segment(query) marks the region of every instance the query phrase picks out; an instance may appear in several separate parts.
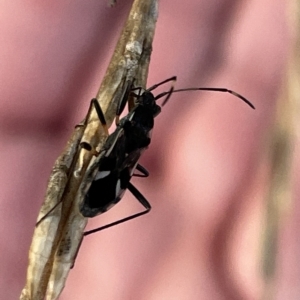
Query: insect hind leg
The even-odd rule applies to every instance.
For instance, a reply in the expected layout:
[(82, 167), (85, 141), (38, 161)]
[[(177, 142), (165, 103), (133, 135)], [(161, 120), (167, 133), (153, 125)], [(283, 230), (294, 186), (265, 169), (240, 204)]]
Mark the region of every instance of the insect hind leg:
[(128, 221), (136, 218), (143, 215), (148, 213), (151, 209), (151, 205), (150, 204), (144, 196), (129, 182), (127, 187), (128, 189), (142, 205), (145, 209), (144, 211), (131, 215), (125, 218), (119, 220), (100, 227), (92, 230), (90, 230), (84, 233), (84, 236), (90, 235), (90, 234), (101, 231), (108, 228)]
[(148, 170), (139, 164), (137, 164), (136, 169), (137, 170), (141, 173), (133, 173), (132, 177), (133, 176), (136, 177), (148, 177), (149, 175), (149, 174)]

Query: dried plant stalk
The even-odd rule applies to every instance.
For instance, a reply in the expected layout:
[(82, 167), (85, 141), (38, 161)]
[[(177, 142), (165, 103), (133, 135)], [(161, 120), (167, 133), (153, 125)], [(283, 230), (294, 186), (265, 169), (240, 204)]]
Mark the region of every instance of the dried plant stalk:
[[(21, 300), (40, 300), (44, 299), (51, 300), (57, 299), (63, 289), (69, 271), (73, 264), (82, 239), (87, 220), (80, 213), (78, 207), (92, 181), (97, 163), (101, 156), (96, 157), (95, 152), (100, 150), (107, 137), (107, 134), (100, 122), (96, 112), (93, 107), (83, 122), (76, 127), (64, 151), (55, 162), (49, 181), (45, 199), (39, 214), (38, 221), (47, 215), (36, 227), (29, 253), (29, 260), (26, 284), (20, 297)], [(108, 127), (113, 122), (118, 101), (123, 94), (127, 86), (133, 82), (138, 85), (144, 87), (146, 83), (154, 33), (157, 16), (157, 0), (135, 0), (99, 90), (97, 94), (97, 98), (105, 115)], [(81, 148), (81, 142), (90, 145), (91, 151)]]

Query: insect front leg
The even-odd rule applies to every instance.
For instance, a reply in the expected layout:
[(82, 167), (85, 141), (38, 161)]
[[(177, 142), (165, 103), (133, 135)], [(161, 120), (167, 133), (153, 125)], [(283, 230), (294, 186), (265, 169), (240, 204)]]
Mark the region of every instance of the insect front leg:
[(115, 122), (117, 126), (119, 124), (119, 120), (120, 116), (124, 110), (125, 106), (128, 101), (129, 95), (132, 89), (133, 83), (133, 81), (127, 81), (125, 85), (125, 86), (124, 92), (118, 103), (117, 109), (116, 112), (116, 117)]
[[(103, 128), (107, 135), (108, 136), (109, 135), (107, 126), (105, 118), (102, 110), (97, 99), (93, 98), (90, 103), (90, 105), (85, 119), (83, 123), (79, 124), (78, 124), (74, 127), (86, 127), (91, 114), (93, 107), (96, 111), (99, 119)], [(52, 213), (58, 206), (58, 205), (62, 203), (62, 199), (61, 199), (51, 208), (50, 208), (48, 212), (38, 220), (35, 226), (37, 227), (40, 223)], [(79, 144), (79, 147), (83, 148), (89, 151), (93, 150), (91, 146), (88, 143), (84, 142)], [(95, 151), (95, 155), (98, 155), (99, 153)], [(77, 158), (77, 155), (73, 156)], [(77, 152), (78, 154), (78, 149)]]
[[(94, 97), (91, 101), (89, 109), (83, 125), (82, 126), (86, 126), (89, 118), (91, 114), (92, 110), (92, 108), (95, 108), (98, 117), (102, 127), (108, 137), (109, 134), (108, 129), (104, 115), (102, 110), (97, 99), (95, 98)], [(96, 156), (99, 154), (97, 151), (93, 150), (90, 144), (86, 142), (82, 142), (81, 144), (80, 142), (80, 147), (85, 149), (88, 151), (94, 151)], [(80, 124), (76, 126), (80, 126), (82, 125)]]

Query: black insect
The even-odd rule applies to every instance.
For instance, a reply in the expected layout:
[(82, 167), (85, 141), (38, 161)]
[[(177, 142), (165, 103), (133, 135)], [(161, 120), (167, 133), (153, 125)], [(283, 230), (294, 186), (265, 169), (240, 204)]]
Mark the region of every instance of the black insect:
[[(116, 115), (117, 128), (107, 139), (101, 151), (102, 155), (97, 166), (98, 170), (94, 179), (85, 197), (80, 205), (80, 211), (84, 217), (93, 217), (106, 211), (120, 201), (127, 189), (133, 194), (140, 203), (144, 206), (145, 210), (125, 218), (101, 227), (85, 232), (86, 235), (93, 233), (118, 224), (132, 219), (147, 213), (151, 210), (151, 206), (144, 196), (132, 185), (130, 181), (132, 176), (143, 177), (149, 176), (148, 171), (138, 163), (140, 157), (150, 144), (151, 140), (151, 134), (154, 124), (154, 118), (161, 112), (161, 108), (155, 101), (166, 96), (162, 104), (165, 105), (172, 93), (191, 90), (198, 90), (224, 92), (232, 94), (248, 104), (253, 110), (254, 107), (247, 99), (233, 91), (221, 88), (193, 88), (174, 90), (172, 88), (168, 91), (155, 96), (151, 92), (159, 86), (171, 81), (176, 81), (176, 77), (174, 76), (159, 83), (142, 92), (142, 88), (133, 88), (131, 86), (119, 103)], [(133, 109), (123, 118), (119, 122), (119, 118), (128, 100), (129, 96), (133, 97), (135, 105)], [(104, 127), (106, 126), (102, 111), (97, 100), (93, 99), (92, 101), (98, 113), (100, 121)], [(136, 169), (140, 173), (135, 173)]]

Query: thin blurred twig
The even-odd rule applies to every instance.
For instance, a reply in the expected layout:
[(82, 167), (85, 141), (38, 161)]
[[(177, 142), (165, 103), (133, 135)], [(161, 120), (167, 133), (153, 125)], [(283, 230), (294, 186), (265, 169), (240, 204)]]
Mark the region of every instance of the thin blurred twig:
[(289, 22), (291, 35), (296, 37), (295, 43), (291, 47), (286, 75), (282, 95), (278, 101), (276, 118), (274, 126), (271, 130), (270, 148), (271, 172), (271, 176), (270, 187), (268, 196), (263, 261), (265, 287), (263, 295), (263, 300), (275, 299), (276, 295), (276, 288), (277, 256), (279, 243), (279, 239), (283, 223), (286, 212), (291, 210), (292, 204), (292, 185), (291, 183), (292, 173), (293, 150), (296, 138), (297, 118), (299, 107), (300, 83), (300, 55), (299, 51), (300, 47), (300, 35), (299, 28), (300, 22), (299, 5), (298, 0), (290, 3), (288, 14), (290, 17)]

